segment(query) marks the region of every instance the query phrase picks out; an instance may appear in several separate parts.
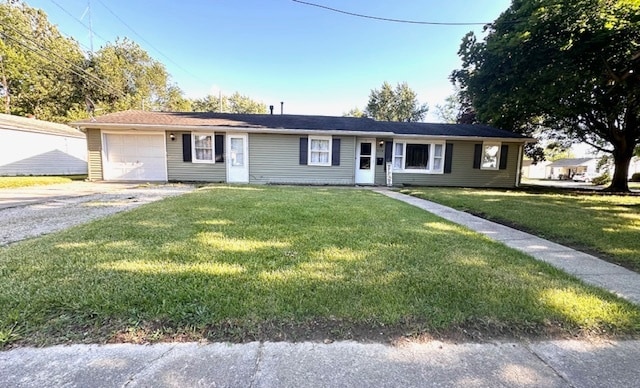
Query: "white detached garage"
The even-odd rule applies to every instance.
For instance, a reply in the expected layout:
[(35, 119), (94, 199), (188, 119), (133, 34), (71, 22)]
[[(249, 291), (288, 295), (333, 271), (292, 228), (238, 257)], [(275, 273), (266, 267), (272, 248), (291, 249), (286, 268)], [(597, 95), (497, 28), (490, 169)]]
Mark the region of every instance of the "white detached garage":
[(125, 133), (121, 132), (116, 133), (104, 132), (102, 141), (103, 147), (102, 164), (103, 180), (142, 181), (167, 181), (166, 146), (164, 133), (142, 133), (133, 131)]

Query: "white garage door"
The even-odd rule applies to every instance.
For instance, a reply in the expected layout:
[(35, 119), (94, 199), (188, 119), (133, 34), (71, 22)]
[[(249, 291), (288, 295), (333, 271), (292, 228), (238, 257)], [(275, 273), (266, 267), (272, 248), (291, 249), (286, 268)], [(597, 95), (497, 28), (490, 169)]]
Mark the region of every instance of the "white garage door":
[(112, 134), (105, 134), (104, 141), (104, 151), (105, 159), (103, 165), (104, 180), (167, 181), (166, 168), (164, 135)]

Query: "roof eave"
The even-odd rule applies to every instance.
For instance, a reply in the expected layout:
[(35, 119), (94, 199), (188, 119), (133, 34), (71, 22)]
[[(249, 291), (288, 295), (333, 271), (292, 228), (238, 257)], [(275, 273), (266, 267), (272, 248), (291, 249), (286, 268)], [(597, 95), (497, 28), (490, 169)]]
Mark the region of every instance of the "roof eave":
[(465, 136), (414, 134), (397, 134), (392, 132), (370, 131), (362, 131), (335, 129), (311, 129), (289, 128), (248, 127), (238, 126), (186, 125), (165, 124), (167, 125), (155, 124), (138, 124), (86, 122), (76, 122), (71, 124), (82, 130), (93, 128), (102, 129), (134, 130), (163, 132), (168, 131), (225, 132), (261, 133), (274, 134), (313, 134), (336, 135), (349, 135), (367, 137), (380, 137), (425, 139), (423, 138), (475, 141), (483, 141), (489, 139), (496, 141), (506, 142), (529, 143), (537, 142), (532, 138), (515, 138), (483, 136)]
[(383, 132), (361, 131), (334, 129), (314, 129), (280, 128), (250, 127), (234, 126), (222, 126), (200, 125), (195, 126), (187, 125), (178, 125), (172, 124), (168, 125), (150, 124), (132, 124), (110, 123), (72, 123), (83, 129), (91, 129), (89, 128), (104, 129), (139, 130), (144, 131), (185, 131), (208, 132), (218, 132), (222, 131), (227, 132), (260, 133), (283, 134), (314, 134), (337, 135), (377, 136), (392, 137), (395, 135), (390, 132)]
[(464, 136), (456, 135), (458, 136), (446, 135), (437, 135), (415, 134), (394, 134), (393, 137), (396, 138), (408, 138), (406, 139), (414, 138), (416, 139), (425, 137), (437, 139), (457, 140), (476, 141), (483, 141), (489, 139), (496, 141), (507, 142), (530, 143), (534, 143), (538, 141), (533, 138), (517, 138), (503, 137), (481, 136)]

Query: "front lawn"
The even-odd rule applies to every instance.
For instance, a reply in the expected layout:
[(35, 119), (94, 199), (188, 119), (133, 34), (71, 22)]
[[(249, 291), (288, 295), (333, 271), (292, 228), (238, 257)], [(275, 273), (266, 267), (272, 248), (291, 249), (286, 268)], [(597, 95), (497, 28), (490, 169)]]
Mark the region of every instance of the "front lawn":
[(387, 340), (404, 335), (494, 337), (619, 334), (636, 335), (640, 332), (640, 309), (610, 294), (582, 284), (563, 273), (500, 244), (403, 203), (367, 190), (288, 187), (212, 186), (180, 197), (170, 198), (62, 232), (0, 248), (0, 344), (41, 344), (77, 342), (131, 342), (208, 339), (229, 341), (327, 339)]
[[(0, 177), (0, 189), (11, 188), (15, 188), (32, 186), (41, 185), (47, 185), (65, 183), (69, 183), (81, 176), (68, 177), (56, 176), (17, 176), (15, 177)], [(82, 179), (87, 178), (84, 175)]]
[(597, 255), (609, 261), (620, 264), (640, 273), (640, 196), (609, 195), (549, 188), (509, 190), (447, 188), (410, 188), (402, 192), (459, 209), (472, 212), (493, 220), (511, 225), (562, 244), (566, 244)]

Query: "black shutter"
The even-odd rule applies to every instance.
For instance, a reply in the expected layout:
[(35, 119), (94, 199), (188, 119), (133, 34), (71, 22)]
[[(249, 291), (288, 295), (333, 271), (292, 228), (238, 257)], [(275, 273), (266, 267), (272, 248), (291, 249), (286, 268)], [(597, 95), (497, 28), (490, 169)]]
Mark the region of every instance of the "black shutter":
[(475, 169), (480, 169), (482, 156), (482, 144), (475, 144), (473, 167)]
[(340, 164), (340, 149), (341, 139), (337, 138), (333, 138), (332, 141), (332, 160), (331, 165), (334, 166), (339, 166)]
[(444, 173), (449, 174), (452, 172), (452, 160), (453, 144), (451, 143), (446, 143), (445, 151), (444, 168)]
[(385, 167), (386, 169), (386, 163), (392, 162), (393, 152), (393, 141), (385, 141)]
[(299, 164), (302, 165), (307, 165), (308, 163), (308, 138), (306, 137), (301, 137), (300, 140), (299, 160)]
[(214, 145), (215, 151), (215, 162), (224, 162), (224, 135), (215, 135), (215, 141)]
[(502, 145), (501, 148), (500, 154), (499, 169), (504, 171), (507, 167), (508, 151), (508, 145)]
[(191, 134), (190, 133), (188, 134), (182, 134), (183, 159), (184, 162), (191, 162), (192, 160), (191, 136)]

